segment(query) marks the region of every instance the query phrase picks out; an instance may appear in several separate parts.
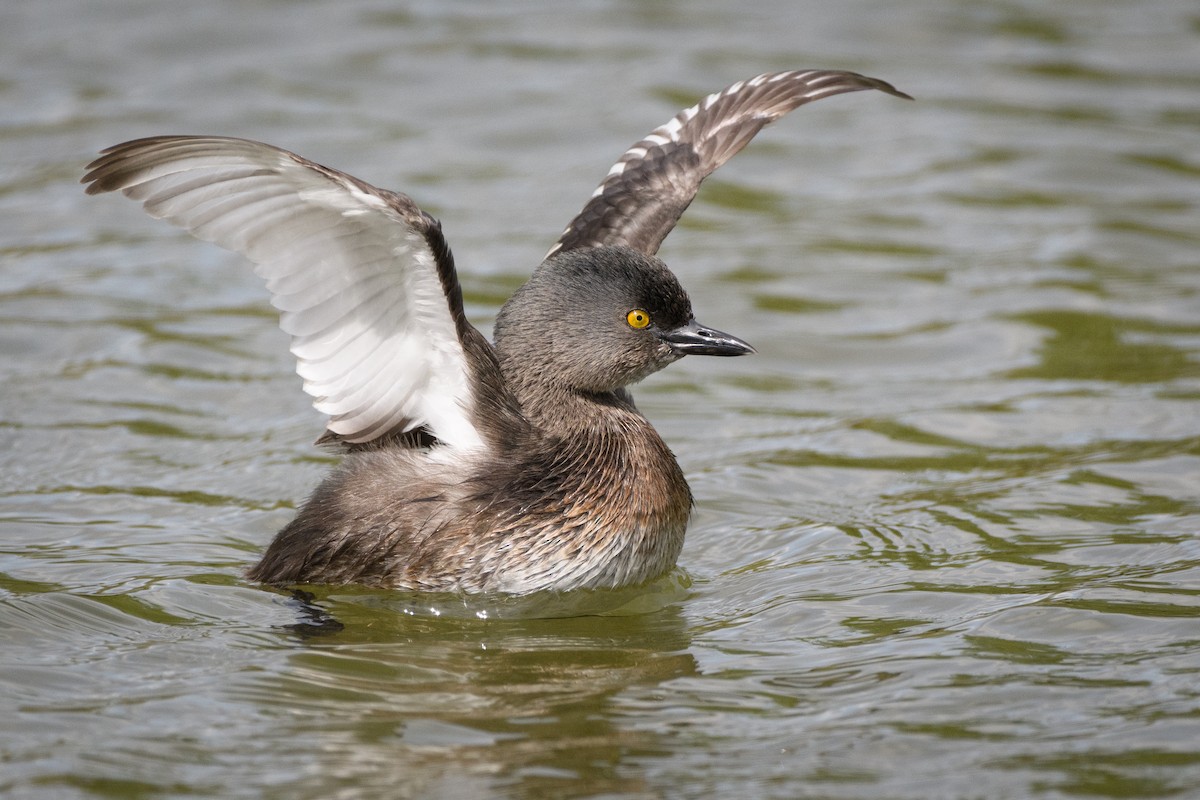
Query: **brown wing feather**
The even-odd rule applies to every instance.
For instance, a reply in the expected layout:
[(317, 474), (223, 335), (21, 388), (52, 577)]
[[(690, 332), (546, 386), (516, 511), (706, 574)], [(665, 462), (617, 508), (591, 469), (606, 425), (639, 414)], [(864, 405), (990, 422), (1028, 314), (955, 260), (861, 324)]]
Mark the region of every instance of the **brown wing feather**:
[(697, 193), (702, 180), (742, 149), (765, 125), (808, 102), (842, 93), (872, 89), (903, 98), (912, 99), (884, 81), (847, 71), (807, 70), (765, 74), (733, 85), (684, 110), (627, 150), (612, 168), (578, 216), (574, 218), (546, 257), (565, 250), (600, 246), (623, 245), (653, 255)]

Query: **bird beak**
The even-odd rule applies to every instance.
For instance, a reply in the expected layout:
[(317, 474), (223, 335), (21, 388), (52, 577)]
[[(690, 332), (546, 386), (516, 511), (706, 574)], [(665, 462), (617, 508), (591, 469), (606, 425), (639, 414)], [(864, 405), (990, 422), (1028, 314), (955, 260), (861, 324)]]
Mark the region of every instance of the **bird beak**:
[(734, 336), (709, 328), (692, 319), (688, 323), (676, 329), (658, 334), (659, 338), (666, 343), (679, 355), (737, 356), (755, 353), (755, 348)]

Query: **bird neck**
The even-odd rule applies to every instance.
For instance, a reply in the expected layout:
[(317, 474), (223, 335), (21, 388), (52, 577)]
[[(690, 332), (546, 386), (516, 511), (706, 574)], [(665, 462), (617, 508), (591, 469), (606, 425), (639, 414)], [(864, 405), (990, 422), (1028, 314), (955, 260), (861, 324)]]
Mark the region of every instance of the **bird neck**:
[(509, 380), (509, 385), (513, 390), (526, 418), (542, 432), (553, 436), (574, 437), (605, 431), (616, 432), (646, 429), (653, 430), (634, 405), (628, 393), (622, 389), (612, 392), (588, 392), (574, 389), (551, 382)]
[(669, 493), (681, 490), (686, 493), (686, 483), (672, 453), (657, 432), (636, 407), (629, 392), (623, 388), (607, 391), (586, 391), (570, 385), (559, 372), (547, 369), (530, 369), (528, 364), (501, 355), (499, 361), (506, 385), (520, 405), (522, 416), (542, 435), (557, 442), (564, 451), (590, 453), (589, 458), (602, 454), (626, 465), (648, 470), (662, 478), (671, 488), (663, 487)]

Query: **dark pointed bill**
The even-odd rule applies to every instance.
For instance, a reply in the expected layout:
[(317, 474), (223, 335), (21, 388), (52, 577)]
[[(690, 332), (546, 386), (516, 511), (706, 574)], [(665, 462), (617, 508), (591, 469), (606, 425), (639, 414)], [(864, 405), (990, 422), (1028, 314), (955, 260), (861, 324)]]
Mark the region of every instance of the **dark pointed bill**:
[(677, 354), (684, 355), (737, 356), (756, 353), (756, 349), (744, 341), (729, 334), (707, 327), (693, 319), (685, 325), (670, 331), (660, 333), (659, 338), (670, 346)]

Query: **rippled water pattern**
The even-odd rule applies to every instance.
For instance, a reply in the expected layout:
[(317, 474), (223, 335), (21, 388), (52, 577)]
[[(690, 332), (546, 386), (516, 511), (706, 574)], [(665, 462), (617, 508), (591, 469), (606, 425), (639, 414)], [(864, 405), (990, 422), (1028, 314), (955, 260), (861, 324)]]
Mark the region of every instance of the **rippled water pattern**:
[[(1200, 797), (1200, 7), (1188, 2), (881, 2), (312, 3), (119, 0), (89, 4), (44, 0), (0, 7), (0, 796), (18, 798), (341, 798), (374, 797), (837, 798)], [(241, 260), (150, 220), (121, 197), (85, 198), (76, 180), (97, 149), (141, 134), (203, 132), (262, 138), (410, 195), (446, 223), (475, 321), (485, 328), (624, 147), (703, 94), (759, 72), (800, 67), (849, 68), (886, 78), (919, 98), (914, 104), (867, 92), (818, 102), (777, 124), (712, 179), (662, 252), (690, 289), (700, 319), (758, 345), (756, 358), (684, 361), (637, 388), (639, 402), (677, 452), (700, 502), (676, 576), (635, 597), (552, 600), (532, 608), (329, 588), (305, 602), (249, 584), (239, 576), (331, 463), (310, 445), (322, 424), (300, 389), (264, 290)], [(625, 604), (617, 615), (526, 619), (531, 610), (553, 615)]]

